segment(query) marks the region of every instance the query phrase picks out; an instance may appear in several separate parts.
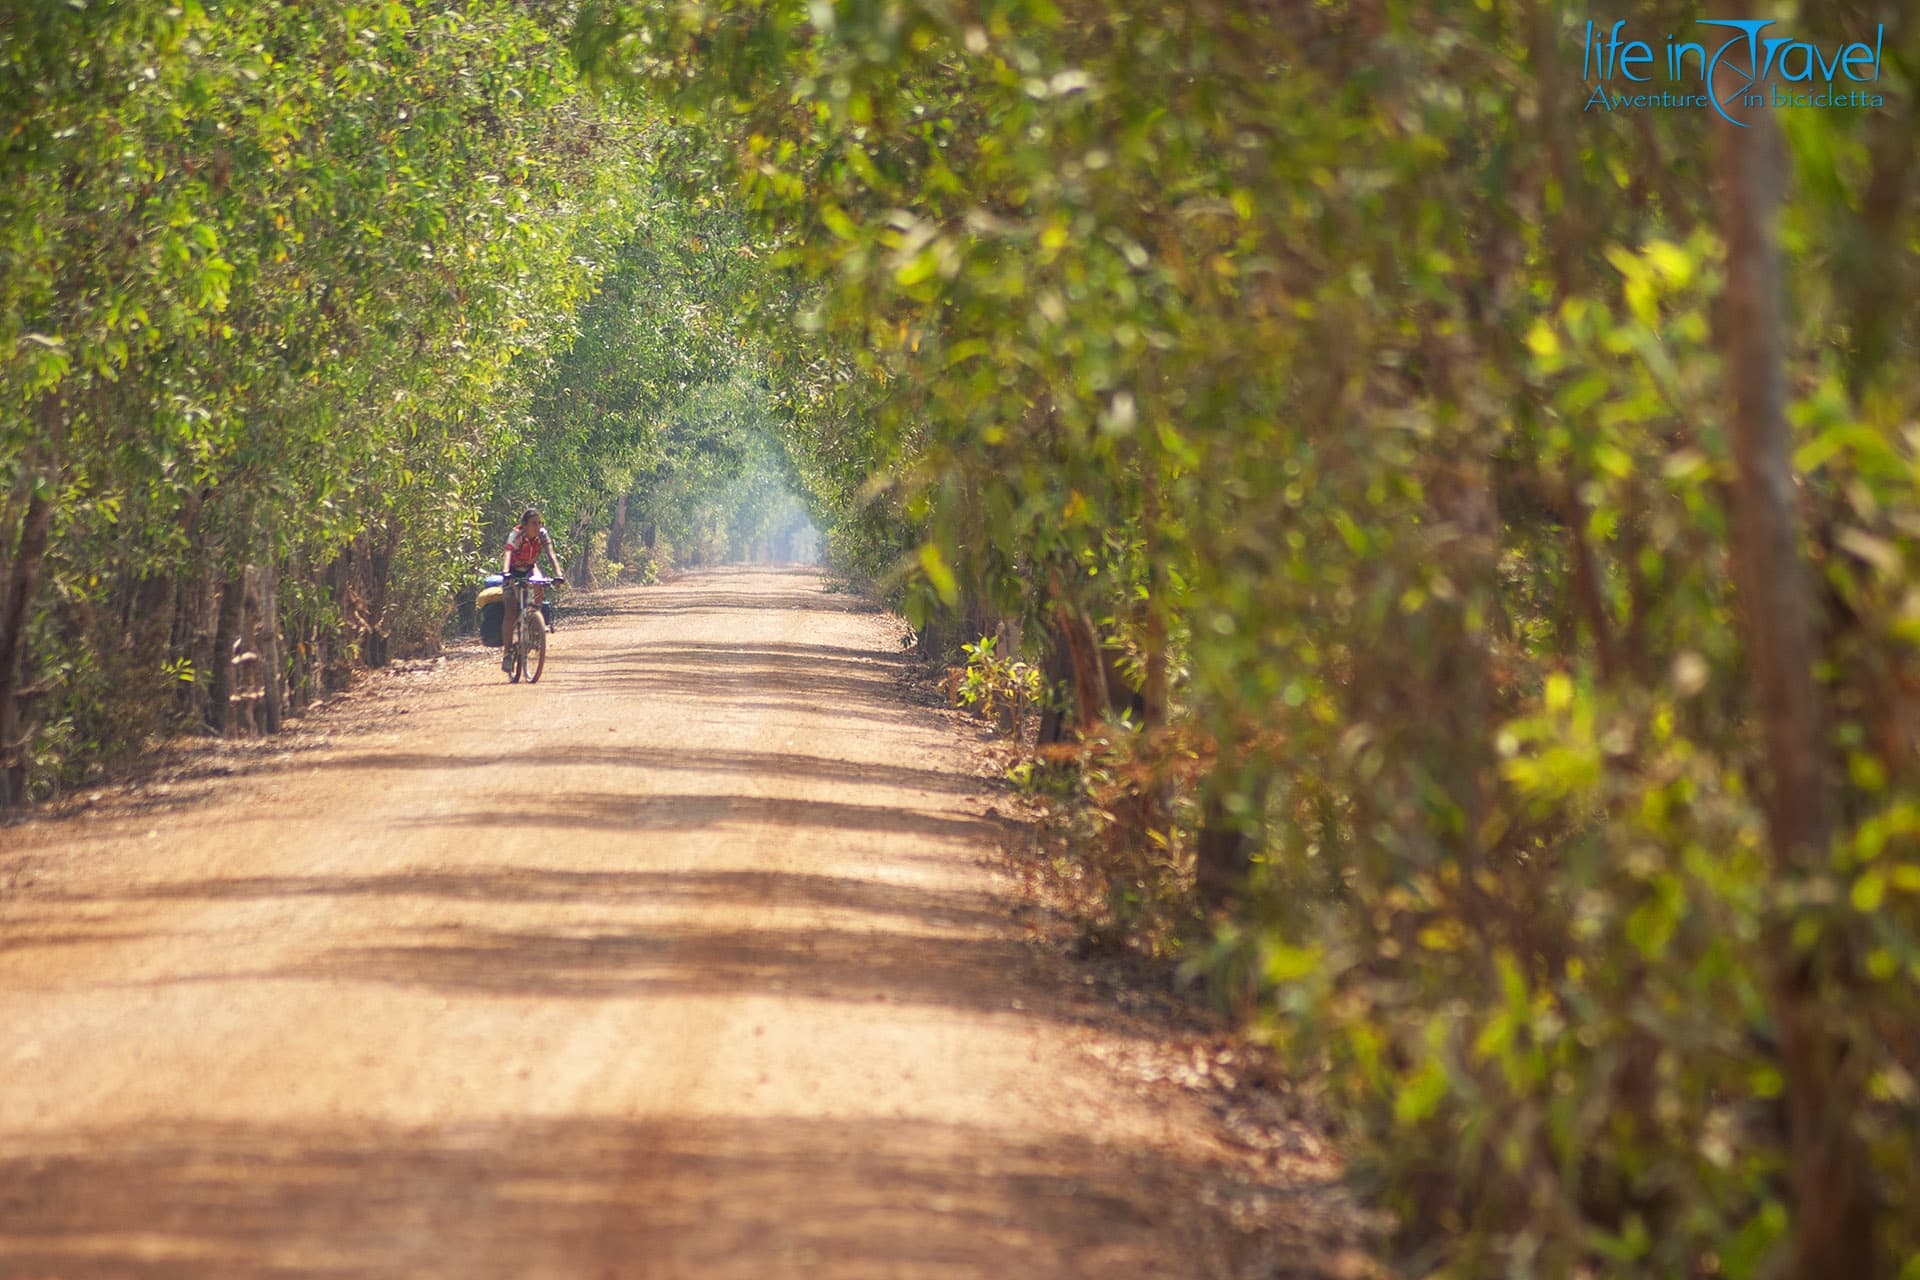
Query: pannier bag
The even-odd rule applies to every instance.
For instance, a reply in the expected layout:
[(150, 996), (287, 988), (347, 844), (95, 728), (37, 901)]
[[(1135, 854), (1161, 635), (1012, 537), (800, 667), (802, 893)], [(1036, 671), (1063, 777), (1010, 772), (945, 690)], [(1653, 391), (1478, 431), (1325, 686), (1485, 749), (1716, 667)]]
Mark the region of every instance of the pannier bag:
[[(486, 577), (487, 586), (477, 595), (476, 604), (479, 609), (482, 641), (488, 646), (497, 647), (503, 646), (504, 592), (501, 575), (493, 574)], [(548, 630), (553, 631), (554, 610), (552, 601), (542, 600), (541, 611)]]
[(482, 642), (491, 647), (501, 647), (503, 643), (504, 604), (495, 590), (493, 599), (482, 604), (480, 610), (480, 626)]
[(484, 588), (477, 596), (476, 604), (479, 609), (482, 641), (488, 646), (499, 647), (503, 645), (503, 624), (504, 606), (502, 580), (499, 574), (487, 576)]

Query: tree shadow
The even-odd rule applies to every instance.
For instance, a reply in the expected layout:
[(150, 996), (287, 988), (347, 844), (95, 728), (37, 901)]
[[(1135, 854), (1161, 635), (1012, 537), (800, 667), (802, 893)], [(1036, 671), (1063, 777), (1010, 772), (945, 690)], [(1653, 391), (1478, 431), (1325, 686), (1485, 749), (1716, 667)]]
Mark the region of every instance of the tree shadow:
[[(538, 829), (624, 831), (638, 833), (686, 833), (728, 826), (762, 826), (870, 833), (987, 843), (1005, 831), (1000, 819), (932, 813), (888, 805), (735, 794), (634, 794), (548, 791), (540, 795), (536, 808)], [(509, 802), (452, 813), (416, 816), (400, 824), (414, 829), (469, 828), (498, 832), (508, 832), (528, 822), (529, 805)]]
[(886, 787), (950, 795), (970, 795), (985, 792), (991, 784), (952, 772), (897, 764), (842, 760), (800, 753), (764, 751), (693, 750), (637, 746), (598, 750), (573, 749), (564, 754), (515, 757), (509, 763), (497, 754), (376, 752), (298, 763), (305, 768), (377, 771), (464, 768), (500, 769), (510, 763), (513, 772), (589, 768), (631, 768), (639, 770), (826, 781), (849, 787)]
[[(982, 892), (959, 892), (840, 876), (751, 870), (604, 871), (498, 865), (351, 876), (248, 876), (150, 883), (108, 893), (35, 895), (40, 905), (143, 901), (244, 901), (280, 898), (424, 898), (512, 905), (584, 904), (607, 908), (644, 907), (777, 906), (854, 913), (883, 920), (939, 927), (958, 925), (985, 928), (1005, 925), (1006, 906)], [(66, 936), (81, 943), (110, 935), (76, 931)], [(61, 926), (64, 922), (48, 914), (25, 922)]]
[(810, 669), (817, 663), (825, 662), (891, 671), (904, 667), (907, 662), (904, 652), (881, 648), (861, 648), (836, 644), (756, 641), (738, 643), (678, 640), (670, 643), (637, 647), (629, 652), (590, 656), (582, 661), (607, 663), (641, 661), (662, 657), (672, 661), (698, 661), (716, 658), (745, 658), (772, 662), (785, 661)]
[(819, 676), (844, 681), (864, 694), (890, 689), (905, 668), (905, 660), (881, 654), (849, 656), (822, 645), (818, 653), (794, 652), (758, 646), (698, 646), (674, 644), (584, 655), (573, 664), (578, 669), (597, 673), (633, 671), (665, 667), (678, 671), (713, 674), (740, 680), (789, 681), (810, 686)]
[(33, 928), (36, 921), (11, 918), (5, 921), (8, 932), (0, 935), (0, 953), (44, 948), (89, 946), (137, 941), (152, 936), (150, 931), (106, 928), (94, 930), (73, 928), (50, 932)]
[[(482, 908), (488, 921), (517, 906), (540, 908), (539, 924), (512, 927), (461, 921), (457, 909), (442, 923), (395, 932), (301, 953), (272, 967), (140, 979), (131, 986), (299, 980), (401, 986), (463, 996), (592, 1000), (693, 996), (722, 997), (757, 991), (855, 1005), (879, 1002), (1030, 1017), (1077, 1024), (1089, 1018), (1080, 989), (1035, 977), (1046, 961), (1012, 926), (1008, 906), (985, 891), (959, 891), (826, 875), (752, 870), (586, 871), (490, 866), (358, 876), (233, 877), (145, 885), (108, 894), (40, 897), (33, 929), (20, 931), (19, 947), (113, 940), (60, 916), (59, 908), (151, 901), (204, 904), (302, 898), (369, 899), (425, 898)], [(735, 924), (751, 912), (771, 923)]]
[[(1301, 1275), (1279, 1261), (1325, 1255), (1312, 1225), (1324, 1185), (1253, 1186), (1231, 1171), (1146, 1146), (915, 1120), (779, 1116), (724, 1119), (579, 1117), (486, 1122), (428, 1131), (350, 1118), (319, 1127), (174, 1122), (75, 1132), (10, 1144), (0, 1163), (0, 1275), (21, 1277), (264, 1280), (361, 1277), (633, 1280), (831, 1275), (837, 1279), (1246, 1275), (1264, 1254), (1263, 1276)], [(1233, 1207), (1276, 1194), (1299, 1203), (1301, 1225), (1281, 1240), (1233, 1230)]]
[(857, 1005), (884, 1003), (1078, 1024), (1094, 1017), (1076, 991), (1052, 989), (1035, 981), (1030, 971), (1039, 962), (1025, 942), (1004, 937), (826, 926), (721, 930), (674, 922), (643, 926), (604, 920), (571, 922), (562, 928), (508, 929), (452, 924), (412, 932), (405, 942), (335, 947), (269, 970), (219, 976), (220, 981), (298, 980), (345, 981), (423, 989), (445, 995), (582, 1000), (738, 996), (758, 990), (793, 998)]
[(872, 654), (865, 660), (829, 652), (809, 653), (810, 646), (791, 646), (789, 650), (752, 646), (662, 646), (587, 657), (575, 664), (557, 663), (554, 670), (568, 680), (577, 678), (599, 690), (620, 689), (647, 698), (725, 704), (732, 708), (880, 719), (911, 719), (923, 713), (897, 697), (902, 662)]
[(749, 592), (724, 590), (708, 586), (681, 586), (677, 584), (657, 599), (643, 599), (635, 612), (638, 617), (734, 612), (785, 612), (872, 615), (886, 612), (883, 606), (856, 596), (799, 591)]

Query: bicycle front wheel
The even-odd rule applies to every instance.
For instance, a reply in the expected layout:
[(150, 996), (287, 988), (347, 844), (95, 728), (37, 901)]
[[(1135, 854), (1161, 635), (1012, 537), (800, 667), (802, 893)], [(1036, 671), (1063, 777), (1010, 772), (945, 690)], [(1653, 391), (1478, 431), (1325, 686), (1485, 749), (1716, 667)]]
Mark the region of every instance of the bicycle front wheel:
[(511, 683), (519, 683), (525, 672), (528, 647), (528, 631), (524, 607), (517, 618), (513, 634), (507, 640), (511, 654), (508, 674)]
[(543, 619), (536, 611), (531, 620), (531, 627), (527, 645), (523, 650), (522, 663), (527, 683), (536, 683), (543, 673), (547, 647), (547, 633)]

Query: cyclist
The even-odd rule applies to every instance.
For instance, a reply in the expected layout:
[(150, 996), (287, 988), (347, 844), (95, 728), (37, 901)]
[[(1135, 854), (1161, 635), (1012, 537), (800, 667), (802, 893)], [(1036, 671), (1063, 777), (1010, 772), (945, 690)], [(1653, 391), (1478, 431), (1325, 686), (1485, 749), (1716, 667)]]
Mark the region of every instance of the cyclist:
[[(545, 551), (554, 571), (552, 581), (563, 584), (564, 578), (552, 538), (544, 526), (537, 508), (528, 507), (519, 522), (508, 534), (502, 564), (502, 575), (509, 577), (531, 577), (534, 589), (534, 604), (536, 608), (543, 602), (546, 579), (538, 575), (538, 561), (541, 551)], [(503, 671), (512, 672), (513, 640), (517, 623), (517, 604), (514, 591), (509, 590), (504, 595), (503, 637), (505, 641), (502, 665)]]

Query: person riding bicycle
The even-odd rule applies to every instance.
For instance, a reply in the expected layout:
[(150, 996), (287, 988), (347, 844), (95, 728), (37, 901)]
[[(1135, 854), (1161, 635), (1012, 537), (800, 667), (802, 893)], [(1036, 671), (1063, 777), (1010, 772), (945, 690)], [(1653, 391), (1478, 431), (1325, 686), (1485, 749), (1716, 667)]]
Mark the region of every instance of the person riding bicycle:
[[(538, 576), (538, 561), (541, 551), (545, 551), (554, 570), (552, 581), (563, 584), (564, 578), (552, 538), (544, 526), (537, 508), (528, 507), (519, 522), (507, 535), (501, 573), (506, 577), (526, 577), (532, 580), (536, 608), (543, 602), (546, 579)], [(518, 619), (515, 592), (509, 590), (504, 595), (503, 637), (508, 637), (502, 663), (502, 670), (512, 672), (513, 638)]]

